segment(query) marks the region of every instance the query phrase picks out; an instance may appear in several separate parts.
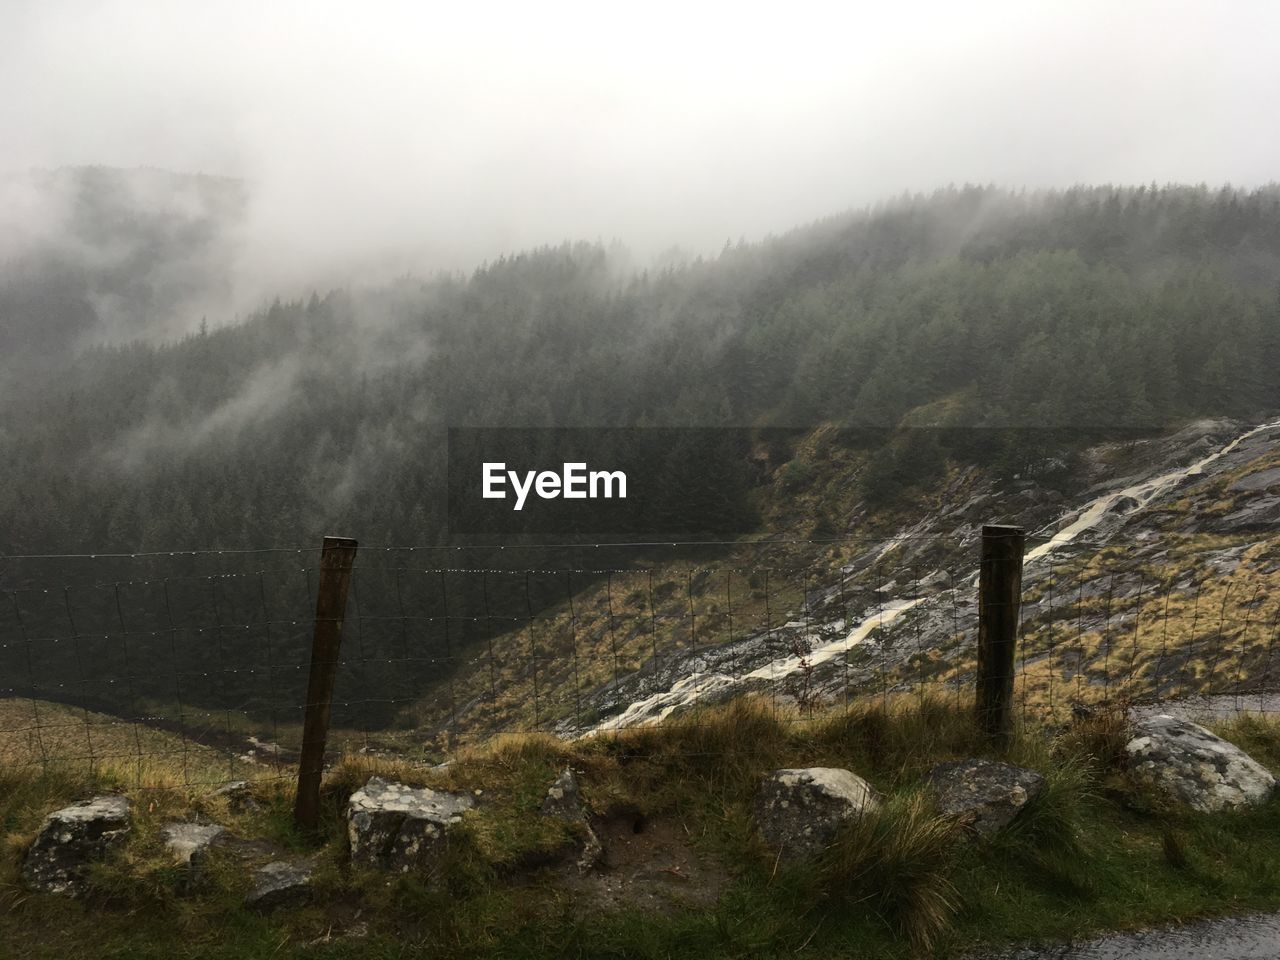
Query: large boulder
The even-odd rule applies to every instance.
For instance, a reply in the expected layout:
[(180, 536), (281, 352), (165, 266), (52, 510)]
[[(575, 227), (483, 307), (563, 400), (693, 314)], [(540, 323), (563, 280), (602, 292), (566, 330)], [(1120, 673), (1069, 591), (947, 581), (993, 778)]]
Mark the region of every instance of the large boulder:
[(925, 778), (943, 815), (956, 818), (968, 829), (979, 835), (989, 835), (1007, 826), (1044, 787), (1044, 777), (1037, 772), (1002, 762), (980, 759), (968, 759), (942, 763), (932, 768)]
[(347, 809), (348, 830), (352, 863), (399, 872), (419, 871), (434, 874), (440, 856), (446, 847), (448, 831), (462, 820), (462, 815), (474, 807), (474, 800), (469, 795), (440, 792), (425, 788), (415, 788), (373, 777), (351, 797)]
[(1167, 715), (1157, 715), (1137, 721), (1134, 727), (1135, 736), (1125, 745), (1131, 772), (1136, 779), (1154, 786), (1194, 809), (1204, 813), (1261, 804), (1269, 797), (1275, 786), (1275, 778), (1269, 771), (1236, 746), (1195, 723)]
[(832, 843), (841, 825), (880, 808), (873, 788), (859, 776), (845, 769), (814, 767), (810, 768), (777, 770), (765, 779), (758, 792), (755, 811), (758, 831), (765, 842), (785, 860), (813, 859)]
[(281, 906), (302, 904), (309, 900), (312, 894), (312, 870), (310, 865), (303, 862), (273, 861), (258, 868), (254, 873), (254, 886), (245, 899), (245, 906), (264, 913)]
[(581, 795), (580, 784), (572, 768), (566, 768), (550, 787), (541, 807), (543, 815), (579, 825), (582, 835), (582, 842), (577, 853), (577, 865), (580, 871), (586, 871), (596, 866), (603, 859), (604, 847), (592, 824), (589, 811)]
[(123, 843), (130, 830), (130, 803), (124, 796), (105, 795), (70, 805), (51, 814), (46, 818), (36, 839), (26, 854), (22, 867), (22, 879), (32, 890), (74, 896), (83, 892), (87, 867), (91, 862), (102, 859), (113, 849)]

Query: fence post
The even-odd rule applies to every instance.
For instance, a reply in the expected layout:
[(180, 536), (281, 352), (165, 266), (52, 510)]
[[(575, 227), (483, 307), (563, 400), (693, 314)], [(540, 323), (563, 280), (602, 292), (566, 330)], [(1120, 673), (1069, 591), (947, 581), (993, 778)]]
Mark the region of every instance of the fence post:
[(1007, 743), (1012, 729), (1012, 703), (1025, 536), (1022, 528), (1012, 526), (984, 525), (982, 529), (981, 558), (979, 581), (979, 614), (976, 695), (977, 718), (982, 733), (1000, 745)]
[(314, 831), (318, 825), (321, 782), (333, 691), (339, 656), (341, 633), (357, 542), (352, 539), (326, 536), (323, 541), (317, 595), (314, 634), (304, 718), (294, 815), (295, 825), (306, 831)]

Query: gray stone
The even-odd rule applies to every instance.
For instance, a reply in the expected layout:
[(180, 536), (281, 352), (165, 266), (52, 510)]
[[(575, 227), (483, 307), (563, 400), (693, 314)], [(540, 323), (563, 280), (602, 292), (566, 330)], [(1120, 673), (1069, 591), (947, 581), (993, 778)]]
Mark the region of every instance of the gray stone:
[(549, 789), (541, 808), (541, 814), (569, 822), (579, 824), (583, 834), (583, 840), (577, 856), (577, 865), (580, 871), (590, 870), (600, 863), (604, 854), (604, 847), (592, 824), (590, 814), (581, 796), (580, 784), (573, 770), (567, 767)]
[(1237, 479), (1228, 486), (1227, 491), (1232, 492), (1262, 491), (1275, 487), (1280, 487), (1280, 467), (1273, 467), (1268, 469), (1260, 470)]
[(1269, 530), (1280, 526), (1280, 496), (1262, 496), (1254, 499), (1244, 504), (1240, 509), (1214, 520), (1210, 525), (1211, 529), (1218, 532), (1235, 532), (1255, 530)]
[(802, 768), (777, 770), (763, 781), (756, 799), (756, 821), (761, 837), (786, 860), (810, 859), (822, 853), (832, 842), (841, 826), (879, 808), (873, 789), (865, 780), (850, 771), (837, 768)]
[(944, 815), (955, 818), (976, 834), (989, 835), (1007, 826), (1044, 787), (1044, 777), (1037, 772), (1002, 762), (979, 759), (944, 762), (932, 768), (924, 779), (933, 792), (938, 808)]
[(173, 855), (176, 864), (183, 865), (197, 863), (217, 838), (224, 832), (224, 828), (217, 824), (206, 824), (182, 822), (165, 824), (162, 831), (164, 835), (167, 848)]
[(352, 863), (400, 872), (420, 871), (434, 874), (440, 856), (446, 847), (448, 831), (460, 822), (463, 814), (474, 808), (474, 800), (469, 795), (440, 792), (425, 788), (415, 788), (373, 777), (351, 797), (346, 811)]
[(23, 881), (31, 888), (38, 891), (73, 896), (83, 893), (87, 865), (103, 858), (123, 842), (131, 829), (129, 801), (124, 796), (105, 795), (74, 804), (54, 812), (46, 818), (36, 839), (25, 856), (22, 868)]
[(1153, 785), (1195, 810), (1209, 812), (1262, 804), (1275, 788), (1275, 779), (1269, 771), (1233, 744), (1218, 737), (1200, 725), (1167, 715), (1143, 718), (1135, 724), (1135, 736), (1126, 746), (1131, 772), (1137, 780)]
[(259, 805), (253, 798), (249, 782), (244, 780), (237, 780), (226, 784), (213, 791), (213, 796), (225, 799), (233, 812), (251, 812), (259, 809)]
[(186, 867), (186, 872), (179, 885), (181, 889), (190, 890), (196, 887), (201, 879), (205, 858), (209, 849), (226, 832), (220, 824), (208, 823), (173, 822), (165, 825), (162, 830), (168, 851), (173, 855), (175, 864)]
[(580, 785), (576, 775), (572, 769), (566, 768), (553, 783), (549, 789), (541, 807), (541, 814), (565, 820), (577, 820), (583, 818), (586, 812), (581, 796)]
[(245, 905), (254, 910), (267, 911), (282, 906), (304, 903), (311, 898), (312, 870), (310, 864), (285, 861), (273, 861), (259, 868), (254, 873), (254, 886), (245, 899)]

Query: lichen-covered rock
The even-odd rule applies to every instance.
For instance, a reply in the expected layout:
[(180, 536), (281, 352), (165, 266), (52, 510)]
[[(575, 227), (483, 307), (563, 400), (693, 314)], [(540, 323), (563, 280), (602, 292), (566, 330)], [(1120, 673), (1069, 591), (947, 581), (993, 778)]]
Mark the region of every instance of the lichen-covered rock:
[(1136, 779), (1151, 784), (1198, 811), (1209, 812), (1260, 804), (1269, 797), (1275, 786), (1275, 778), (1268, 770), (1237, 747), (1195, 723), (1165, 715), (1144, 718), (1135, 724), (1135, 736), (1126, 746), (1131, 772)]
[(54, 812), (46, 818), (36, 839), (26, 854), (22, 868), (23, 881), (32, 889), (44, 892), (74, 896), (83, 892), (86, 868), (90, 862), (103, 859), (109, 851), (123, 843), (130, 830), (130, 803), (124, 796), (105, 795), (74, 804)]
[(352, 863), (400, 872), (420, 871), (434, 874), (440, 855), (446, 847), (448, 831), (461, 821), (462, 815), (474, 807), (473, 797), (411, 787), (374, 777), (360, 790), (353, 794), (346, 809)]
[(587, 871), (598, 865), (604, 854), (604, 847), (592, 824), (590, 814), (581, 796), (580, 784), (573, 770), (567, 767), (549, 789), (541, 808), (543, 815), (578, 824), (583, 832), (582, 843), (577, 856), (577, 865), (580, 871)]
[(282, 906), (303, 903), (310, 899), (312, 891), (311, 883), (312, 873), (310, 865), (298, 862), (275, 861), (266, 864), (254, 871), (254, 886), (245, 899), (245, 905), (254, 910), (267, 911)]
[(1044, 787), (1044, 777), (1037, 772), (1002, 762), (978, 759), (944, 762), (931, 769), (925, 778), (934, 795), (938, 808), (943, 814), (957, 819), (976, 834), (989, 835), (1007, 826)]
[(880, 808), (873, 789), (865, 780), (850, 771), (837, 768), (779, 769), (765, 779), (757, 795), (756, 806), (757, 828), (765, 842), (787, 860), (811, 859), (830, 846), (842, 824)]

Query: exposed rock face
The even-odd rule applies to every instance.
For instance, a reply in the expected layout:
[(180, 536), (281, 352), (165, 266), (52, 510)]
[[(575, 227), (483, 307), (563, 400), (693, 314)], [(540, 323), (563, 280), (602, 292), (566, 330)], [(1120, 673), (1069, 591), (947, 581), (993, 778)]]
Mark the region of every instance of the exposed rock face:
[(254, 887), (245, 899), (246, 906), (259, 911), (267, 911), (283, 905), (291, 905), (305, 902), (311, 897), (311, 868), (308, 864), (283, 861), (274, 861), (257, 869), (254, 874)]
[(930, 770), (925, 779), (933, 792), (938, 806), (943, 814), (957, 819), (969, 829), (980, 835), (989, 835), (1007, 826), (1044, 787), (1044, 777), (1037, 772), (1002, 762), (979, 759), (944, 762)]
[(1270, 531), (1280, 527), (1280, 496), (1271, 495), (1256, 497), (1242, 505), (1238, 510), (1209, 522), (1206, 526), (1210, 531), (1230, 533), (1248, 531)]
[(446, 834), (475, 803), (470, 796), (410, 787), (374, 777), (350, 798), (347, 814), (352, 863), (400, 872), (421, 871), (433, 874), (447, 841)]
[(107, 795), (80, 802), (54, 812), (47, 817), (36, 839), (27, 853), (22, 868), (22, 876), (28, 886), (38, 891), (74, 896), (83, 892), (85, 869), (90, 862), (104, 858), (108, 852), (123, 843), (130, 830), (130, 805), (126, 797)]
[(578, 870), (585, 871), (597, 865), (603, 857), (604, 847), (592, 824), (589, 812), (581, 797), (580, 784), (573, 770), (567, 768), (550, 787), (541, 807), (541, 814), (581, 825), (584, 837), (577, 860)]
[(1280, 466), (1256, 471), (1234, 481), (1227, 488), (1228, 492), (1249, 492), (1269, 490), (1275, 488), (1280, 490)]
[(1125, 746), (1134, 776), (1163, 790), (1195, 810), (1209, 812), (1260, 804), (1269, 797), (1275, 786), (1275, 779), (1271, 773), (1233, 744), (1218, 737), (1198, 724), (1166, 715), (1158, 715), (1138, 721), (1135, 725), (1136, 736)]
[(756, 799), (756, 822), (762, 838), (786, 860), (810, 859), (820, 854), (833, 840), (841, 825), (880, 808), (871, 785), (855, 774), (845, 769), (815, 767), (811, 768), (778, 770), (764, 780)]

